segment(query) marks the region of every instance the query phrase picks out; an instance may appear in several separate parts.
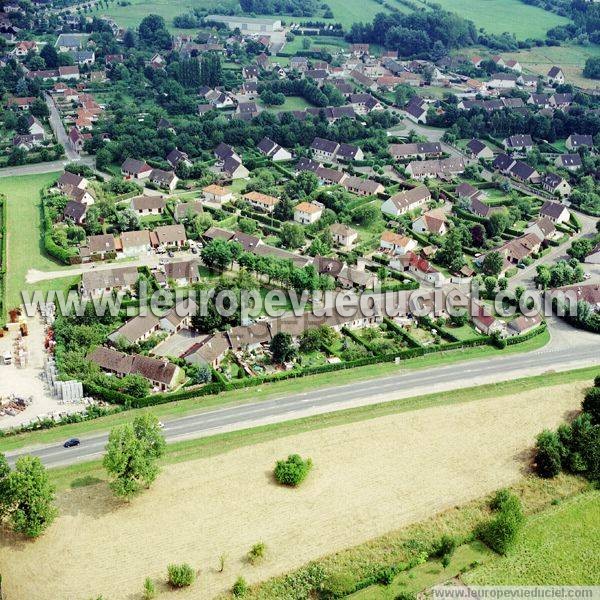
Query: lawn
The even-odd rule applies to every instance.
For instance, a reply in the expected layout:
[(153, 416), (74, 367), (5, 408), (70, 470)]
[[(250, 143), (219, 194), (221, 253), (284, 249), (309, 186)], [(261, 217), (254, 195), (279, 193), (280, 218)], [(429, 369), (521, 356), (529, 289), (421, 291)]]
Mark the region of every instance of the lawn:
[(481, 337), (469, 323), (459, 327), (455, 327), (449, 326), (443, 329), (453, 335), (461, 341), (465, 341), (480, 337)]
[(537, 7), (525, 4), (519, 0), (436, 0), (436, 3), (446, 10), (454, 12), (465, 18), (473, 21), (477, 27), (484, 28), (488, 33), (499, 34), (506, 32), (514, 33), (517, 39), (536, 38), (545, 38), (546, 31), (558, 25), (565, 25), (569, 23), (568, 19)]
[(497, 558), (482, 566), (466, 576), (466, 581), (471, 584), (482, 585), (597, 585), (600, 566), (600, 491), (595, 490), (570, 499), (535, 517), (528, 521), (514, 550), (505, 557)]
[(266, 106), (259, 98), (258, 105), (271, 112), (279, 113), (280, 112), (296, 110), (303, 110), (309, 107), (314, 106), (301, 97), (291, 96), (286, 98), (284, 104), (276, 106)]
[(21, 303), (21, 290), (44, 289), (66, 289), (73, 281), (73, 277), (43, 282), (33, 285), (25, 285), (27, 270), (32, 269), (43, 271), (57, 270), (63, 268), (44, 253), (41, 238), (41, 202), (39, 190), (56, 179), (57, 173), (3, 178), (1, 182), (1, 188), (7, 199), (7, 263), (6, 304), (9, 309)]
[(565, 74), (567, 82), (587, 88), (595, 88), (598, 82), (582, 77), (582, 71), (588, 57), (600, 57), (600, 46), (596, 45), (585, 46), (573, 45), (565, 45), (553, 47), (535, 47), (531, 49), (513, 53), (502, 53), (505, 60), (513, 58), (519, 61), (525, 72), (545, 75), (553, 65), (559, 65)]

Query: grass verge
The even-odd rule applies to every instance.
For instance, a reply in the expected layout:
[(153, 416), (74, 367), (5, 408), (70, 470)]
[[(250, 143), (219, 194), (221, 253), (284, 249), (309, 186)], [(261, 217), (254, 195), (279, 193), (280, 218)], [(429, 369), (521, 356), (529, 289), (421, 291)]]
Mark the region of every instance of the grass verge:
[(67, 425), (47, 430), (31, 432), (0, 439), (0, 452), (7, 452), (31, 445), (53, 443), (69, 437), (86, 435), (107, 430), (116, 425), (129, 421), (142, 410), (148, 410), (161, 419), (175, 418), (221, 406), (261, 401), (320, 388), (348, 384), (360, 381), (399, 374), (406, 370), (429, 368), (482, 358), (489, 358), (513, 353), (533, 351), (542, 347), (550, 340), (550, 334), (546, 331), (541, 334), (520, 344), (513, 345), (501, 350), (488, 346), (441, 352), (403, 361), (400, 366), (390, 363), (380, 363), (343, 371), (338, 371), (267, 384), (260, 387), (237, 390), (216, 395), (179, 401), (148, 408), (122, 412), (86, 422)]
[[(597, 366), (573, 371), (543, 375), (494, 384), (488, 384), (471, 388), (420, 396), (319, 415), (273, 424), (168, 444), (163, 464), (168, 464), (208, 457), (225, 453), (234, 449), (305, 432), (371, 419), (383, 416), (438, 406), (470, 402), (495, 397), (499, 397), (535, 389), (573, 382), (591, 380), (598, 372)], [(59, 488), (78, 487), (104, 480), (106, 476), (99, 460), (49, 470), (52, 480)]]

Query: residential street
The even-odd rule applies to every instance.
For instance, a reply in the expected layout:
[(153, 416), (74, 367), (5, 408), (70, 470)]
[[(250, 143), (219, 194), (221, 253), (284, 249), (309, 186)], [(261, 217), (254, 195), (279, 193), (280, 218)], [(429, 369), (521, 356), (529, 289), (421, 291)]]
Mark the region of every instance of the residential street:
[[(525, 354), (516, 354), (464, 362), (423, 370), (399, 370), (398, 374), (372, 380), (325, 388), (264, 401), (220, 408), (178, 418), (165, 423), (164, 434), (168, 442), (201, 437), (345, 409), (431, 393), (463, 388), (524, 377), (600, 364), (597, 338), (592, 334), (574, 329), (552, 317), (549, 321), (552, 340), (545, 348)], [(98, 458), (102, 455), (108, 436), (103, 433), (81, 438), (81, 446), (66, 449), (59, 444), (19, 450), (6, 455), (12, 465), (19, 455), (30, 454), (40, 457), (46, 466), (61, 466)]]
[(47, 106), (50, 112), (49, 122), (57, 140), (64, 148), (66, 157), (71, 161), (78, 161), (80, 158), (79, 154), (71, 147), (68, 136), (61, 119), (60, 114), (56, 105), (49, 93), (44, 95)]

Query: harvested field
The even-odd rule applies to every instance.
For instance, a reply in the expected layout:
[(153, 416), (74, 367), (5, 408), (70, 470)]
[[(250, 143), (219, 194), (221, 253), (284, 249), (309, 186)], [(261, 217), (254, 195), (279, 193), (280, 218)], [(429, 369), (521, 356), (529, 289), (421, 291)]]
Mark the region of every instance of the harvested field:
[[(38, 542), (23, 542), (3, 534), (0, 549), (0, 567), (5, 595), (12, 600), (83, 600), (100, 595), (111, 600), (139, 598), (145, 576), (158, 582), (164, 582), (167, 563), (186, 561), (201, 571), (197, 581), (189, 590), (176, 593), (178, 598), (209, 598), (228, 588), (240, 573), (253, 582), (293, 569), (316, 557), (351, 546), (485, 494), (520, 478), (527, 465), (534, 436), (545, 427), (555, 427), (579, 407), (583, 383), (551, 387), (509, 396), (419, 410), (286, 437), (212, 457), (167, 467), (151, 489), (127, 505), (113, 499), (104, 484), (74, 489), (59, 495), (60, 518)], [(304, 484), (297, 490), (280, 488), (271, 479), (275, 460), (293, 452), (312, 457), (315, 466)], [(267, 545), (267, 558), (261, 565), (249, 566), (244, 558), (251, 545), (261, 540)], [(220, 554), (227, 554), (225, 573), (216, 572)]]

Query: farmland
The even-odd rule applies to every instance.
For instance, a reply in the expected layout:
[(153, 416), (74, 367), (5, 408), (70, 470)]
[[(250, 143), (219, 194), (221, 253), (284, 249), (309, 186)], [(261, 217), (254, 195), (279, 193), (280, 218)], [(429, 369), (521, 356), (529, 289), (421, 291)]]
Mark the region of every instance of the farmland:
[[(6, 304), (8, 308), (20, 304), (20, 291), (29, 287), (25, 285), (26, 274), (29, 269), (37, 269), (43, 271), (54, 270), (60, 268), (57, 264), (44, 254), (40, 236), (41, 218), (41, 202), (39, 194), (39, 190), (56, 179), (56, 174), (49, 174), (2, 178), (2, 190), (7, 199), (7, 233), (8, 239), (7, 248), (8, 260), (6, 293), (7, 297)], [(60, 279), (47, 282), (55, 287), (68, 287), (70, 279)], [(35, 289), (42, 289), (38, 284)]]
[(467, 575), (466, 582), (478, 585), (597, 585), (600, 568), (600, 538), (598, 534), (600, 527), (600, 492), (594, 491), (569, 500), (534, 518), (528, 522), (518, 543), (513, 552), (505, 557), (496, 559)]
[(494, 34), (500, 34), (504, 32), (509, 32), (515, 35), (517, 39), (536, 38), (544, 38), (549, 28), (569, 23), (568, 19), (534, 6), (525, 4), (519, 0), (436, 0), (437, 4), (448, 10), (473, 21), (478, 28), (483, 28), (488, 32)]
[[(7, 537), (0, 552), (7, 595), (31, 598), (96, 596), (101, 593), (110, 598), (126, 598), (138, 591), (145, 576), (161, 582), (168, 562), (185, 561), (201, 569), (200, 581), (181, 598), (204, 598), (228, 588), (240, 572), (250, 581), (258, 581), (304, 564), (310, 559), (361, 543), (517, 481), (521, 476), (532, 438), (541, 427), (554, 427), (578, 405), (583, 384), (578, 383), (483, 400), (475, 403), (440, 406), (275, 439), (222, 454), (169, 466), (152, 489), (126, 505), (114, 500), (105, 484), (73, 488), (59, 495), (60, 518), (36, 544), (25, 546)], [(274, 485), (269, 471), (276, 459), (292, 451), (311, 457), (316, 467), (302, 487), (292, 492)], [(250, 567), (243, 558), (250, 545), (262, 539), (269, 549), (268, 558), (260, 566)], [(52, 562), (54, 568), (47, 572), (43, 588), (35, 583), (39, 565)], [(228, 554), (226, 573), (216, 572), (219, 554)], [(398, 477), (398, 465), (403, 464), (402, 477)], [(151, 528), (146, 517), (153, 514)], [(520, 422), (518, 430), (509, 425)], [(232, 495), (231, 489), (244, 491)]]

